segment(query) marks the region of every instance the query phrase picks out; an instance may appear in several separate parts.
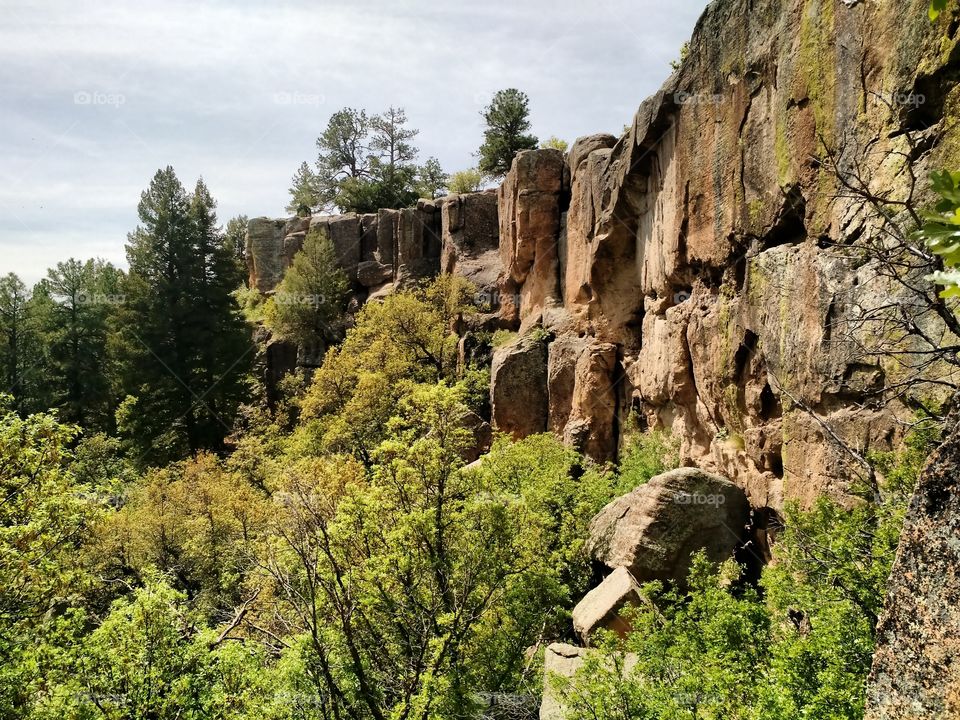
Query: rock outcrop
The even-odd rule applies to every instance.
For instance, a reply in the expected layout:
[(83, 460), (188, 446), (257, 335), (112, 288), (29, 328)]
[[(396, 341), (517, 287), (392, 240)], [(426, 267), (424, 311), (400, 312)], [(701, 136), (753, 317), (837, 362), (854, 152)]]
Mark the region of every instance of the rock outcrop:
[(493, 422), (498, 429), (519, 439), (534, 434), (546, 432), (548, 415), (547, 374), (547, 346), (544, 338), (530, 334), (494, 351), (491, 372), (491, 403)]
[(681, 468), (657, 476), (633, 491), (611, 502), (591, 521), (587, 549), (593, 559), (612, 569), (626, 568), (639, 583), (655, 580), (669, 581), (681, 585), (685, 583), (693, 554), (702, 549), (711, 562), (721, 562), (732, 557), (737, 546), (745, 539), (750, 508), (743, 490), (724, 478), (692, 468)]
[[(864, 3), (817, 0), (721, 0), (708, 6), (691, 39), (689, 55), (660, 91), (643, 103), (624, 136), (594, 135), (575, 142), (563, 167), (555, 150), (520, 153), (500, 190), (501, 249), (503, 317), (523, 334), (540, 324), (552, 336), (548, 358), (550, 428), (600, 461), (615, 457), (627, 422), (670, 430), (682, 440), (682, 461), (734, 479), (757, 507), (781, 508), (789, 498), (808, 505), (821, 493), (844, 494), (852, 460), (824, 429), (824, 422), (843, 442), (862, 451), (888, 448), (900, 439), (905, 405), (873, 403), (879, 389), (897, 383), (901, 370), (868, 351), (879, 330), (862, 319), (898, 292), (846, 248), (881, 235), (876, 213), (846, 192), (827, 161), (826, 147), (848, 169), (855, 160), (876, 193), (904, 193), (904, 177), (891, 158), (907, 150), (904, 132), (914, 132), (916, 172), (947, 162), (960, 164), (957, 124), (946, 122), (949, 53), (943, 52), (938, 29), (927, 23), (922, 2)], [(578, 349), (600, 345), (617, 349), (593, 360), (588, 379), (571, 369)], [(611, 394), (576, 418), (571, 397), (595, 397), (599, 387)]]
[(920, 718), (960, 718), (960, 426), (955, 415), (952, 419), (953, 431), (925, 468), (908, 511), (887, 590), (885, 609), (877, 629), (877, 645), (868, 686), (866, 720), (912, 720)]
[(324, 232), (331, 240), (339, 263), (356, 289), (376, 293), (386, 284), (406, 285), (444, 272), (460, 274), (473, 282), (490, 299), (496, 310), (497, 281), (500, 274), (497, 193), (488, 191), (419, 201), (415, 207), (368, 214), (318, 215), (311, 218), (270, 219), (258, 218), (249, 220), (246, 247), (250, 286), (268, 294), (278, 285), (297, 251), (301, 249), (308, 232)]

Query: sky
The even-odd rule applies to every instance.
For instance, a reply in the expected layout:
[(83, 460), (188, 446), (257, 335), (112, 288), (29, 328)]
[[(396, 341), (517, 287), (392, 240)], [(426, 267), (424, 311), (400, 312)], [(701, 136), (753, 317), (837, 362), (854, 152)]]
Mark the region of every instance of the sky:
[(332, 113), (346, 106), (379, 112), (392, 105), (404, 108), (417, 137), (421, 160), (434, 155), (448, 172), (474, 166), (483, 128), (480, 112), (497, 90), (514, 86), (529, 94), (534, 134), (568, 140), (596, 132), (620, 133), (642, 101), (663, 83), (707, 0), (497, 0), (418, 2), (399, 0), (232, 0), (0, 0), (0, 271), (15, 272), (29, 285), (42, 278), (48, 267), (70, 257), (100, 257), (123, 266), (125, 236), (137, 226), (136, 203), (157, 169), (171, 164), (189, 189), (201, 175), (216, 199), (221, 223), (236, 215), (283, 217), (291, 176), (302, 161), (316, 159), (315, 140)]

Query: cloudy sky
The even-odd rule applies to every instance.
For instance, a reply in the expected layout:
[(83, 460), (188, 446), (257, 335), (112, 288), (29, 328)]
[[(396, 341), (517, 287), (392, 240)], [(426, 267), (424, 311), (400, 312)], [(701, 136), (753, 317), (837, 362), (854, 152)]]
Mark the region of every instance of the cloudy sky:
[(498, 88), (517, 87), (529, 93), (535, 134), (568, 139), (598, 131), (619, 132), (642, 100), (662, 83), (707, 1), (703, 0), (460, 0), (433, 3), (398, 0), (222, 0), (0, 0), (0, 273), (17, 272), (28, 283), (39, 279), (49, 265), (69, 257), (102, 257), (123, 265), (125, 234), (135, 227), (138, 198), (157, 168), (171, 164), (188, 187), (202, 175), (216, 197), (222, 222), (237, 214), (280, 216), (286, 203), (290, 176), (302, 160), (315, 158), (314, 140), (332, 113), (346, 105), (378, 112), (390, 105), (403, 106), (413, 126), (419, 128), (421, 157), (436, 156), (448, 171), (470, 167), (483, 130), (479, 112)]

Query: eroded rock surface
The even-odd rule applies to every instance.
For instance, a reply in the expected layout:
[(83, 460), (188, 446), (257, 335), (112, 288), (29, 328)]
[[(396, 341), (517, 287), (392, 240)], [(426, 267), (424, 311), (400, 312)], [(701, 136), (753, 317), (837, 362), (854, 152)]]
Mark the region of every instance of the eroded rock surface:
[(587, 549), (593, 559), (612, 569), (626, 568), (639, 583), (655, 580), (669, 581), (680, 585), (685, 584), (693, 553), (703, 550), (711, 562), (721, 562), (732, 557), (735, 549), (745, 538), (750, 509), (745, 493), (729, 480), (694, 468), (681, 468), (654, 477), (650, 481), (607, 505), (590, 523)]
[(917, 718), (960, 718), (960, 549), (960, 428), (954, 415), (954, 429), (944, 444), (930, 460), (922, 475), (908, 512), (887, 590), (885, 609), (877, 630), (877, 645), (868, 686), (866, 720), (913, 720)]

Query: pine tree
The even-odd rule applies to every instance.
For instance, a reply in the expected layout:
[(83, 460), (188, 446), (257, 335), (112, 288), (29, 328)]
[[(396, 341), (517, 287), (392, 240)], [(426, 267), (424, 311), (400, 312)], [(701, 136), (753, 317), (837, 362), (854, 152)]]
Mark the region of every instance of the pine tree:
[(123, 301), (121, 291), (122, 273), (110, 264), (100, 260), (81, 261), (70, 259), (49, 270), (47, 277), (33, 293), (38, 306), (38, 320), (44, 343), (49, 349), (47, 372), (54, 407), (58, 408), (60, 418), (84, 427), (110, 432), (114, 429), (114, 414), (117, 402), (114, 384), (114, 358), (110, 348), (111, 322)]
[(13, 407), (21, 416), (45, 408), (46, 396), (42, 377), (45, 352), (37, 331), (36, 314), (37, 303), (18, 276), (11, 273), (0, 278), (0, 383), (0, 393), (10, 394), (14, 400)]
[(531, 126), (529, 119), (529, 99), (526, 94), (513, 88), (496, 92), (491, 104), (482, 112), (487, 127), (484, 133), (484, 141), (479, 151), (479, 170), (494, 177), (503, 177), (509, 172), (513, 159), (519, 151), (537, 148), (538, 138), (528, 133)]
[(123, 321), (125, 360), (125, 387), (129, 397), (120, 410), (124, 428), (145, 458), (165, 460), (206, 448), (219, 449), (230, 430), (237, 405), (243, 394), (243, 381), (251, 353), (249, 338), (231, 293), (241, 282), (236, 264), (216, 226), (215, 202), (201, 180), (191, 196), (185, 190), (170, 167), (156, 173), (148, 190), (142, 194), (139, 209), (141, 224), (129, 237), (127, 254), (130, 270), (126, 286), (127, 300)]
[(270, 301), (266, 314), (267, 324), (272, 331), (303, 346), (312, 347), (318, 342), (328, 343), (337, 339), (340, 331), (338, 326), (342, 316), (349, 289), (348, 279), (338, 264), (333, 246), (327, 235), (315, 230), (307, 235), (303, 247), (294, 257), (291, 265)]

